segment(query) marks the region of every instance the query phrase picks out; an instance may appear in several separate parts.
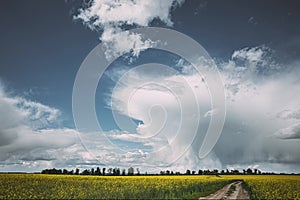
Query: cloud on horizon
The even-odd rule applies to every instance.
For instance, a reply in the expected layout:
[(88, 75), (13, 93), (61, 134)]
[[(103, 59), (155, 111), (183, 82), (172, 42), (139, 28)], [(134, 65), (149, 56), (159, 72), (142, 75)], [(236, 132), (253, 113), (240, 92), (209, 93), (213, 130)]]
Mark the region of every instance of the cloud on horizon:
[[(182, 134), (181, 142), (174, 145), (170, 144), (174, 138), (172, 131), (178, 131), (178, 103), (168, 89), (158, 86), (163, 84), (180, 95), (184, 96), (188, 87), (192, 86), (193, 90), (197, 91), (199, 103), (201, 107), (201, 128), (206, 127), (211, 117), (218, 114), (217, 110), (210, 110), (210, 98), (204, 81), (195, 74), (191, 67), (179, 61), (178, 63), (183, 69), (181, 74), (170, 71), (163, 73), (147, 68), (132, 71), (122, 77), (121, 84), (114, 88), (113, 95), (114, 104), (108, 104), (116, 112), (131, 118), (137, 119), (144, 122), (136, 126), (136, 133), (114, 130), (102, 133), (117, 144), (121, 144), (124, 151), (120, 154), (120, 146), (107, 145), (99, 137), (99, 133), (80, 133), (76, 130), (57, 126), (55, 124), (60, 124), (60, 117), (61, 113), (58, 109), (21, 97), (9, 95), (2, 83), (0, 89), (0, 112), (6, 114), (0, 116), (0, 169), (8, 171), (15, 170), (34, 171), (52, 167), (72, 168), (79, 167), (92, 167), (103, 164), (122, 167), (136, 166), (138, 162), (141, 169), (158, 171), (166, 167), (157, 164), (158, 160), (169, 161), (179, 145), (187, 145), (188, 141), (182, 133), (188, 130), (188, 124), (178, 134)], [(180, 158), (167, 167), (173, 170), (180, 170), (204, 168), (223, 168), (238, 167), (243, 168), (256, 166), (261, 169), (279, 171), (286, 169), (290, 171), (296, 172), (300, 164), (299, 147), (299, 130), (300, 119), (299, 114), (300, 106), (298, 101), (300, 98), (298, 62), (294, 62), (288, 66), (277, 63), (269, 56), (270, 49), (264, 46), (238, 50), (234, 52), (230, 60), (218, 63), (226, 90), (227, 108), (227, 115), (225, 125), (221, 136), (213, 151), (204, 159), (199, 159), (198, 153), (201, 142), (201, 137), (195, 140), (189, 149)], [(152, 159), (148, 159), (149, 151), (139, 146), (134, 146), (130, 149), (126, 149), (126, 142), (138, 143), (153, 149), (169, 146), (163, 154), (155, 155)], [(124, 101), (131, 91), (140, 87), (129, 102)], [(156, 84), (141, 88), (142, 82), (150, 80)], [(120, 73), (112, 72), (115, 82), (125, 72)], [(190, 105), (190, 98), (184, 98), (181, 103)], [(164, 96), (163, 101), (152, 96)], [(199, 129), (198, 135), (203, 135), (203, 130)], [(155, 129), (158, 135), (151, 135)], [(268, 73), (260, 70), (262, 66)], [(160, 130), (161, 125), (166, 129)], [(83, 146), (81, 140), (88, 147)]]
[(271, 49), (265, 46), (260, 47), (246, 48), (234, 52), (231, 60), (220, 64), (221, 72), (227, 92), (227, 113), (225, 125), (220, 139), (215, 149), (216, 155), (220, 158), (222, 163), (232, 165), (236, 163), (245, 164), (260, 163), (260, 167), (269, 166), (273, 163), (277, 163), (277, 167), (281, 164), (285, 164), (300, 165), (299, 149), (298, 147), (300, 138), (297, 132), (298, 128), (294, 125), (299, 123), (298, 113), (300, 106), (298, 101), (300, 92), (299, 83), (299, 62), (296, 62), (288, 64), (276, 62)]
[(33, 171), (40, 170), (47, 167), (63, 166), (64, 167), (73, 167), (77, 162), (82, 163), (88, 162), (91, 156), (86, 151), (78, 141), (78, 134), (76, 130), (65, 128), (57, 128), (61, 122), (60, 117), (61, 113), (58, 109), (36, 102), (24, 98), (24, 97), (9, 95), (10, 93), (0, 81), (0, 114), (0, 145), (0, 171)]
[[(216, 168), (231, 166), (238, 163), (244, 166), (249, 166), (260, 162), (260, 167), (269, 166), (273, 163), (277, 165), (300, 165), (299, 146), (299, 113), (300, 106), (298, 102), (300, 92), (298, 75), (299, 71), (297, 64), (284, 65), (276, 62), (271, 49), (265, 46), (249, 47), (234, 51), (230, 60), (217, 63), (226, 89), (227, 113), (225, 125), (221, 137), (216, 146), (212, 157), (214, 161), (212, 165)], [(176, 151), (176, 147), (186, 145), (188, 140), (183, 133), (187, 133), (191, 127), (187, 127), (178, 132), (180, 118), (175, 118), (178, 113), (178, 107), (174, 98), (168, 90), (173, 91), (177, 97), (181, 95), (187, 96), (184, 92), (188, 90), (192, 84), (197, 91), (199, 103), (202, 107), (201, 123), (200, 127), (205, 128), (209, 122), (204, 119), (219, 113), (215, 110), (210, 110), (210, 98), (205, 85), (192, 69), (179, 61), (184, 73), (179, 75), (170, 73), (169, 74), (150, 66), (144, 69), (130, 70), (126, 73), (115, 71), (110, 74), (119, 83), (112, 89), (112, 102), (108, 102), (108, 106), (112, 106), (112, 109), (121, 114), (144, 122), (136, 127), (136, 134), (128, 133), (115, 134), (112, 138), (128, 141), (139, 141), (155, 149), (164, 146), (170, 146), (171, 151), (165, 151), (166, 157), (162, 151), (159, 155), (161, 163), (168, 161)], [(196, 139), (189, 150), (176, 163), (183, 164), (189, 160), (188, 165), (193, 168), (206, 163), (197, 157), (202, 140)], [(174, 146), (170, 145), (176, 131), (183, 135), (182, 141)], [(180, 103), (190, 104), (191, 98), (187, 98)], [(154, 82), (158, 85), (144, 86), (146, 82)], [(153, 137), (153, 130), (159, 130), (159, 134)], [(152, 105), (158, 105), (163, 108), (153, 109)], [(183, 85), (184, 81), (188, 81), (189, 85)], [(199, 130), (198, 135), (203, 134), (203, 130)], [(192, 111), (186, 115), (192, 117)]]

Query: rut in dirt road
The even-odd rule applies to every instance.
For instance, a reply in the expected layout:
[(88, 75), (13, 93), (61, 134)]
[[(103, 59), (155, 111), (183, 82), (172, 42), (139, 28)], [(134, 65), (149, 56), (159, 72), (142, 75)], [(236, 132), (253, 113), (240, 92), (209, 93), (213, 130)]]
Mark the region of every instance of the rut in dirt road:
[(227, 185), (221, 189), (212, 194), (209, 195), (205, 197), (201, 197), (199, 198), (200, 200), (205, 199), (249, 199), (249, 197), (248, 193), (242, 186), (242, 181), (237, 181)]

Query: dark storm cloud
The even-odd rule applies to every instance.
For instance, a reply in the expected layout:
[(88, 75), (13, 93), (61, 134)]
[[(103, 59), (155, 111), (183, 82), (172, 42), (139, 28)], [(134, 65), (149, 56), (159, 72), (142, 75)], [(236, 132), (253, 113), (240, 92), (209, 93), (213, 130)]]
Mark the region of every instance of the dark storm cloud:
[[(210, 167), (214, 166), (217, 168), (224, 167), (224, 168), (238, 164), (244, 168), (248, 166), (256, 166), (262, 169), (269, 167), (275, 170), (291, 164), (295, 166), (300, 164), (298, 130), (298, 126), (294, 127), (294, 123), (300, 123), (298, 114), (300, 106), (298, 100), (300, 99), (299, 76), (299, 72), (298, 65), (276, 62), (274, 51), (265, 45), (255, 47), (247, 47), (234, 51), (228, 61), (217, 61), (226, 91), (226, 95), (227, 113), (224, 127), (220, 138), (214, 149), (214, 155), (210, 155), (207, 160), (201, 160), (197, 157), (198, 149), (202, 142), (201, 140), (195, 140), (189, 151), (172, 167), (179, 167), (184, 165), (190, 167), (208, 164)], [(142, 73), (129, 73), (130, 78), (120, 84), (122, 87), (115, 88), (113, 97), (115, 101), (120, 102), (112, 108), (122, 113), (126, 109), (126, 96), (134, 87), (138, 87), (140, 81), (154, 77), (157, 83), (165, 81), (173, 88), (185, 90), (182, 85), (177, 75), (175, 80), (172, 76), (162, 76), (157, 70), (154, 74)], [(135, 116), (147, 116), (147, 103), (151, 104), (151, 94), (159, 93), (162, 101), (166, 101), (163, 97), (164, 91), (154, 87), (149, 91), (145, 91), (137, 98), (142, 100), (140, 105), (136, 100), (134, 105), (131, 105), (132, 110), (131, 114)], [(185, 64), (179, 62), (189, 73), (183, 75), (186, 80), (201, 90), (201, 104), (204, 110), (208, 108), (204, 106), (205, 98), (205, 93), (198, 78), (193, 76), (195, 72)], [(135, 134), (125, 133), (115, 133), (112, 138), (128, 141), (135, 141), (139, 139)], [(218, 115), (217, 111), (208, 110), (203, 117), (202, 122), (206, 121), (208, 116)], [(161, 144), (168, 143), (168, 140), (148, 141), (148, 145), (153, 146)], [(176, 132), (176, 126), (172, 126), (171, 133)], [(172, 112), (168, 112), (168, 117), (172, 119)], [(114, 71), (120, 76), (125, 73)], [(159, 123), (152, 122), (152, 126), (159, 125)], [(168, 106), (172, 105), (172, 101), (168, 101)], [(290, 138), (295, 140), (282, 140)], [(187, 127), (186, 132), (190, 131)]]
[(282, 129), (276, 132), (275, 134), (278, 138), (285, 139), (300, 139), (300, 123), (296, 123), (298, 124), (295, 124), (289, 127), (285, 128)]

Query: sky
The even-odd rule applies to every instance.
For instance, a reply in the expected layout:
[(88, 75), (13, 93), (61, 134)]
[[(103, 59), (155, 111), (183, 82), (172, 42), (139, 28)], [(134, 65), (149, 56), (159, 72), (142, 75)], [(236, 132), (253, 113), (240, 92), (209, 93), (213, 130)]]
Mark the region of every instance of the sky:
[(300, 19), (299, 12), (300, 4), (297, 0), (279, 1), (263, 0), (230, 0), (226, 1), (208, 0), (157, 0), (153, 1), (131, 0), (112, 1), (106, 0), (77, 1), (49, 0), (41, 1), (37, 0), (0, 0), (0, 7), (0, 163), (0, 171), (22, 171), (31, 172), (53, 167), (66, 169), (99, 167), (139, 168), (143, 171), (156, 172), (165, 169), (183, 172), (187, 169), (227, 169), (257, 168), (263, 171), (288, 172), (300, 173), (300, 103)]

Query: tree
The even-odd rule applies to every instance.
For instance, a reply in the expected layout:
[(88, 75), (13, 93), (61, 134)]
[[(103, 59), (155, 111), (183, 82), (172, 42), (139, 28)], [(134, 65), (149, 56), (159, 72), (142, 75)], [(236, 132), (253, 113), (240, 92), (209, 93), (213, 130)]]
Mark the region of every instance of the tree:
[(95, 173), (95, 175), (101, 175), (101, 171), (99, 167), (97, 167)]
[(247, 174), (250, 174), (251, 176), (252, 172), (252, 171), (249, 167), (247, 170)]
[(203, 175), (210, 175), (211, 174), (210, 170), (204, 170), (203, 173)]
[(76, 168), (75, 173), (75, 175), (79, 175), (80, 171), (78, 168)]
[(257, 174), (258, 170), (256, 169), (254, 169), (254, 174)]
[(106, 169), (107, 168), (103, 168), (102, 170), (102, 174), (104, 177)]
[(120, 169), (118, 168), (114, 168), (113, 171), (113, 175), (118, 176), (120, 175)]
[(188, 168), (186, 171), (186, 175), (190, 175), (191, 173), (191, 172)]
[(128, 175), (134, 175), (134, 169), (135, 168), (132, 167), (128, 168)]
[(200, 169), (199, 171), (198, 169), (198, 175), (202, 175), (203, 173), (204, 172)]
[(218, 170), (216, 169), (214, 169), (212, 173), (215, 175), (219, 174), (218, 173)]
[(108, 175), (112, 175), (113, 170), (114, 169), (110, 168), (108, 170)]
[(125, 176), (126, 174), (126, 170), (124, 168), (122, 171), (122, 176)]
[(91, 175), (95, 175), (95, 171), (93, 167), (91, 170)]
[(40, 173), (45, 174), (62, 174), (62, 170), (61, 169), (57, 169), (53, 168), (54, 169), (48, 169), (42, 170), (42, 172)]
[(91, 175), (91, 173), (88, 169), (84, 169), (86, 170), (83, 170), (81, 174), (84, 175)]

